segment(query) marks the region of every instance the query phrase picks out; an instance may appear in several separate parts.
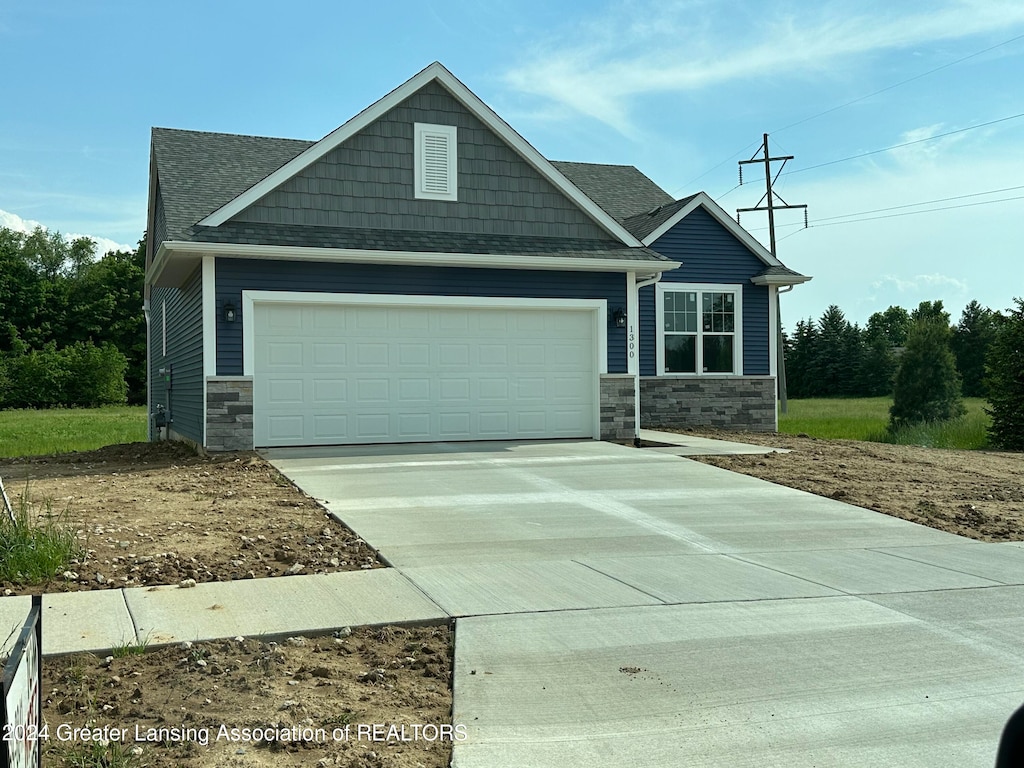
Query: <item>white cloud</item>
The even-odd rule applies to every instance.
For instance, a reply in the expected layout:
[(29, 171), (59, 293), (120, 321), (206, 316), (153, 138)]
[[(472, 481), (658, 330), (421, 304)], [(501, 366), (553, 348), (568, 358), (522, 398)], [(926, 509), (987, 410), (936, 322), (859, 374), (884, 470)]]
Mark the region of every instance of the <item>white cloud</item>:
[(25, 219), (15, 214), (0, 209), (0, 227), (10, 229), (19, 232), (30, 233), (37, 227), (41, 227), (46, 228), (41, 223), (33, 220)]
[[(805, 8), (797, 15), (759, 6), (720, 12), (721, 5), (690, 0), (673, 2), (634, 2), (621, 4), (601, 18), (574, 26), (526, 53), (526, 63), (505, 73), (505, 81), (516, 90), (560, 104), (605, 123), (628, 136), (636, 132), (630, 113), (630, 98), (651, 93), (694, 91), (734, 81), (748, 81), (762, 73), (777, 77), (782, 74), (819, 69), (855, 55), (914, 47), (920, 44), (1006, 30), (1024, 23), (1024, 4), (1011, 0), (950, 0), (938, 6), (887, 5), (855, 6), (845, 2), (821, 3), (816, 9)], [(738, 18), (751, 20), (747, 28), (738, 27)]]
[[(101, 256), (112, 250), (133, 251), (136, 246), (119, 243), (111, 239), (94, 235), (75, 233), (64, 233), (65, 240), (71, 241), (83, 237), (91, 239), (95, 244), (95, 252), (97, 256)], [(11, 212), (0, 210), (0, 227), (30, 234), (36, 227), (41, 227), (45, 230), (49, 229), (45, 224), (29, 219), (25, 219)]]
[(907, 279), (891, 274), (887, 274), (871, 285), (876, 289), (883, 289), (891, 284), (898, 292), (915, 294), (932, 289), (951, 289), (958, 294), (966, 294), (968, 287), (966, 282), (950, 276), (939, 274), (919, 274)]

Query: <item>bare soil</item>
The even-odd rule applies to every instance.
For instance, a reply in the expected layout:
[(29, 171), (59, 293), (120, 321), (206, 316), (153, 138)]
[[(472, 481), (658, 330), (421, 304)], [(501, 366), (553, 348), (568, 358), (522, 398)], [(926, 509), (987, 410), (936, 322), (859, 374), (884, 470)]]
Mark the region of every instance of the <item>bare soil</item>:
[(198, 644), (186, 644), (117, 657), (76, 656), (44, 660), (44, 718), (49, 735), (43, 747), (45, 766), (108, 766), (170, 768), (252, 768), (270, 766), (349, 766), (363, 768), (440, 768), (450, 763), (452, 738), (450, 689), (451, 655), (449, 628), (387, 628), (339, 632), (337, 637), (289, 638), (280, 644), (242, 638)]
[(694, 457), (700, 461), (949, 532), (982, 541), (1024, 541), (1024, 453), (950, 450), (847, 440), (826, 440), (780, 434), (723, 432), (702, 430), (693, 434), (792, 450), (788, 454), (775, 453), (762, 456), (730, 456)]
[[(296, 638), (277, 644), (251, 639), (169, 647), (107, 658), (85, 655), (45, 660), (44, 717), (50, 729), (44, 764), (51, 766), (225, 766), (381, 766), (438, 768), (449, 764), (452, 735), (439, 732), (451, 723), (451, 638), (448, 627), (361, 629), (338, 637)], [(0, 472), (14, 496), (26, 486), (38, 509), (46, 498), (75, 527), (87, 556), (70, 566), (68, 576), (39, 587), (4, 584), (5, 595), (170, 584), (186, 578), (204, 581), (285, 576), (290, 570), (304, 573), (382, 567), (373, 550), (252, 452), (203, 457), (175, 444), (132, 444), (65, 456), (0, 461)], [(705, 462), (976, 539), (991, 541), (1024, 540), (1024, 458), (1021, 454), (955, 451), (768, 434), (700, 431), (702, 435), (790, 449), (790, 454), (701, 458)], [(57, 739), (57, 727), (127, 729), (127, 741), (102, 744), (81, 738)], [(280, 728), (314, 728), (313, 739), (280, 738)], [(277, 728), (277, 737), (246, 740), (244, 729)], [(231, 729), (239, 729), (243, 739), (233, 741)], [(205, 728), (210, 744), (198, 743)], [(216, 740), (223, 725), (228, 737)]]
[(28, 588), (4, 583), (5, 595), (174, 584), (186, 579), (203, 582), (364, 569), (383, 567), (374, 550), (281, 475), (264, 460), (252, 452), (200, 456), (181, 443), (136, 443), (106, 447), (95, 451), (54, 456), (0, 461), (0, 473), (12, 498), (26, 492), (36, 511), (50, 510), (76, 529), (86, 557), (72, 563), (66, 572), (49, 583)]

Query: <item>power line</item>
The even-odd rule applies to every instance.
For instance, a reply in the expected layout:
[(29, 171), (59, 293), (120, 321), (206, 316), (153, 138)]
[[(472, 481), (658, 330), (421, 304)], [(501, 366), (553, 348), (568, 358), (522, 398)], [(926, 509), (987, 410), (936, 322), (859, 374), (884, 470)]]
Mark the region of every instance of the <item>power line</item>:
[[(914, 76), (885, 87), (881, 89), (828, 109), (771, 132), (772, 134), (780, 132), (860, 102), (942, 70), (948, 68), (1024, 38), (1023, 34), (1002, 42)], [(749, 151), (757, 142), (749, 144), (698, 176), (691, 179), (676, 189), (677, 193), (693, 184), (732, 160), (736, 157)], [(724, 196), (734, 191), (735, 187), (719, 197)]]
[(770, 133), (774, 134), (784, 131), (825, 115), (860, 102), (942, 70), (953, 66), (1024, 38), (1023, 34), (987, 48), (906, 79), (873, 92), (807, 117)]
[[(936, 203), (951, 200), (961, 199), (1011, 190), (1024, 189), (1024, 185), (992, 191), (936, 200), (857, 213), (845, 214), (841, 216), (828, 217), (817, 222), (811, 223), (805, 226), (796, 223), (780, 225), (780, 227), (800, 227), (799, 231), (810, 228), (849, 224), (914, 215), (987, 205), (1024, 199), (1023, 195), (935, 208), (916, 211), (906, 211), (894, 214), (853, 219), (847, 217), (860, 216), (866, 214)], [(759, 231), (764, 227), (747, 231)], [(796, 233), (792, 232), (784, 237), (789, 237)], [(847, 219), (841, 221), (835, 219)]]
[(881, 213), (915, 207), (972, 198), (982, 196), (996, 194), (1024, 189), (1024, 185), (1015, 186), (943, 198), (864, 211), (827, 217), (816, 219), (816, 223), (877, 213)]
[(789, 172), (790, 175), (800, 173), (857, 159), (889, 151), (896, 149), (942, 138), (961, 133), (1024, 117), (1024, 113), (1017, 114), (956, 130), (879, 149), (806, 167)]

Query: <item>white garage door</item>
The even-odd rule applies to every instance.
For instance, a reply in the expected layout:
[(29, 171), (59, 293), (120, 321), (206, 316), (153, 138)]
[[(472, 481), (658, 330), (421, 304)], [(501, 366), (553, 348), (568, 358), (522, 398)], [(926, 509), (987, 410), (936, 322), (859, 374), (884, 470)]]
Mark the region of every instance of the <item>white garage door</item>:
[(501, 308), (273, 302), (253, 303), (252, 369), (254, 392), (254, 437), (256, 446), (278, 446), (464, 440), (594, 437), (598, 375), (594, 309)]

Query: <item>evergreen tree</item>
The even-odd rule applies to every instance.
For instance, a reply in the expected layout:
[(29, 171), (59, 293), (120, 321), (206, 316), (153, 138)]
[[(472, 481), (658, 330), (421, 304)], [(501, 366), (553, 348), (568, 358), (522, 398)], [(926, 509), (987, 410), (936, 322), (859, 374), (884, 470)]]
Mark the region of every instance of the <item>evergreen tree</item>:
[(961, 398), (960, 379), (949, 344), (951, 334), (948, 322), (948, 315), (943, 312), (941, 302), (923, 302), (916, 312), (908, 333), (904, 352), (900, 359), (894, 385), (894, 401), (890, 411), (890, 430), (910, 423), (947, 420), (962, 415), (965, 411)]
[(849, 395), (855, 392), (859, 366), (857, 355), (859, 348), (859, 330), (851, 326), (838, 306), (832, 304), (818, 321), (818, 337), (812, 367), (816, 382), (815, 386), (816, 396), (840, 396)]
[(787, 376), (787, 386), (790, 397), (797, 398), (812, 397), (816, 395), (816, 373), (813, 362), (815, 358), (818, 335), (814, 321), (809, 318), (797, 322), (792, 338), (787, 338), (786, 354)]
[(1024, 299), (1016, 298), (1016, 307), (1009, 310), (1008, 315), (1000, 325), (988, 352), (986, 381), (989, 406), (986, 410), (993, 419), (988, 434), (994, 446), (1009, 450), (1024, 451)]
[(951, 347), (955, 357), (957, 368), (963, 379), (962, 389), (965, 396), (980, 397), (985, 395), (984, 381), (986, 356), (990, 346), (995, 339), (999, 317), (997, 313), (973, 300), (963, 310), (959, 323), (954, 327), (951, 342)]

